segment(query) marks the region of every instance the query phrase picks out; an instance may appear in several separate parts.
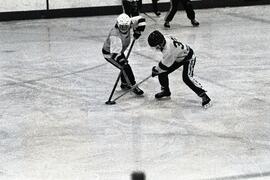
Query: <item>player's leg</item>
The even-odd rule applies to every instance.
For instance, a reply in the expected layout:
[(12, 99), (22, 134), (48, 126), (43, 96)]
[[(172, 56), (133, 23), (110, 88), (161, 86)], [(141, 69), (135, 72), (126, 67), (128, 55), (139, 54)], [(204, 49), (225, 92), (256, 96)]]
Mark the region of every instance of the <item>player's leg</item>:
[[(124, 54), (125, 53), (116, 54), (112, 54), (108, 52), (107, 52), (103, 49), (102, 48), (102, 52), (105, 59), (110, 63), (122, 71), (120, 78), (121, 78), (121, 83), (120, 87), (125, 90), (126, 89), (130, 89), (131, 87), (132, 86), (136, 84), (135, 78), (133, 73), (132, 69), (128, 63), (128, 62)], [(138, 95), (142, 95), (144, 92), (138, 87), (137, 87), (133, 89), (133, 92)]]
[(152, 0), (152, 2), (153, 12), (158, 16), (162, 15), (161, 14), (159, 10), (158, 9), (158, 2), (157, 4), (158, 0)]
[(206, 92), (202, 87), (202, 85), (196, 81), (194, 77), (193, 76), (194, 68), (196, 60), (196, 58), (192, 58), (184, 63), (183, 67), (183, 71), (182, 76), (183, 80), (188, 87), (190, 88), (199, 96), (204, 93)]
[(121, 78), (121, 87), (123, 90), (128, 89), (130, 89), (132, 85), (136, 84), (134, 75), (132, 70), (129, 64), (125, 64), (124, 66), (123, 64), (123, 72), (125, 73), (122, 73)]
[(124, 13), (128, 15), (129, 16), (131, 16), (131, 3), (130, 2), (126, 0), (122, 0), (122, 4)]
[(195, 20), (195, 13), (192, 5), (190, 0), (181, 0), (181, 2), (183, 6), (184, 10), (185, 9), (188, 19), (190, 19), (191, 23), (194, 27), (197, 26), (199, 26), (199, 22)]
[(160, 92), (156, 94), (155, 93), (155, 98), (160, 99), (164, 97), (169, 97), (171, 94), (169, 86), (169, 82), (168, 73), (162, 73), (158, 75), (158, 79), (161, 86), (161, 92)]
[(170, 28), (170, 26), (169, 22), (172, 21), (173, 18), (177, 11), (179, 0), (170, 0), (170, 9), (167, 15), (165, 16), (165, 20), (164, 27)]
[(202, 98), (202, 106), (204, 106), (204, 107), (210, 103), (211, 99), (207, 96), (206, 92), (203, 88), (201, 84), (193, 77), (195, 62), (196, 64), (196, 58), (193, 54), (193, 57), (189, 60), (184, 63), (182, 76), (183, 80), (187, 86), (195, 92), (198, 96)]
[[(125, 89), (129, 89), (136, 84), (135, 77), (131, 67), (129, 64), (125, 64), (123, 67), (123, 72), (121, 76), (121, 88), (125, 90)], [(143, 89), (142, 91), (139, 87), (135, 87), (133, 90), (133, 91), (136, 95), (140, 95), (144, 94)], [(124, 85), (124, 89), (123, 87)]]
[(130, 1), (131, 11), (131, 15), (132, 17), (140, 15), (139, 14), (139, 1), (132, 1), (131, 3)]
[[(123, 73), (121, 75), (121, 83), (120, 87), (124, 90), (130, 89), (131, 87), (132, 86), (136, 84), (135, 77), (131, 67), (126, 59), (124, 54), (122, 53), (120, 57), (118, 58), (117, 59), (117, 63), (121, 65)], [(138, 87), (137, 87), (133, 89), (133, 92), (137, 95), (142, 95), (144, 92)]]
[(142, 10), (142, 0), (138, 0), (138, 12), (140, 13)]
[[(123, 54), (116, 56), (118, 55), (113, 55), (103, 50), (103, 55), (106, 60), (114, 66), (123, 72), (125, 73), (121, 73), (121, 86), (119, 86), (123, 89), (127, 88), (131, 86), (131, 83), (128, 77), (126, 72), (124, 72), (124, 68), (126, 71), (129, 71), (129, 68), (127, 67), (125, 68), (124, 66), (126, 63), (125, 56)], [(135, 79), (133, 74), (132, 73), (133, 77), (131, 75), (131, 80)]]
[(171, 94), (169, 86), (169, 80), (168, 75), (180, 67), (183, 64), (175, 62), (168, 70), (167, 72), (162, 73), (158, 75), (159, 82), (161, 86), (161, 92), (156, 94), (155, 97), (158, 99), (165, 97), (169, 97)]

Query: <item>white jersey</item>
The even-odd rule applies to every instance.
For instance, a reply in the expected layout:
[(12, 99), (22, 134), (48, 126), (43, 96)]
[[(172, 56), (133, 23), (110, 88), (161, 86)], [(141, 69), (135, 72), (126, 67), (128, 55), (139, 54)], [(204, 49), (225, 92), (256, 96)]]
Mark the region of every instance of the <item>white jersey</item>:
[(177, 39), (171, 36), (164, 36), (166, 41), (166, 43), (162, 51), (163, 57), (163, 58), (156, 69), (157, 70), (161, 73), (167, 71), (168, 68), (174, 64), (174, 62), (181, 62), (189, 55), (193, 56), (190, 53), (191, 49), (188, 45), (184, 44), (180, 43), (182, 42), (177, 41)]
[[(112, 28), (105, 42), (104, 43), (103, 48), (106, 52), (110, 53), (114, 53), (118, 54), (120, 53), (124, 53), (125, 51), (128, 47), (131, 39), (130, 30), (126, 33), (125, 34), (121, 33), (117, 27), (113, 27), (115, 28)], [(131, 28), (135, 31), (140, 28), (145, 27), (146, 23), (145, 22), (145, 18), (144, 18), (140, 16), (136, 16), (131, 18)]]
[(106, 52), (110, 53), (114, 53), (118, 54), (120, 53), (124, 53), (125, 51), (128, 47), (130, 43), (130, 31), (129, 31), (125, 34), (121, 33), (118, 28), (114, 27), (115, 28), (112, 28), (105, 42), (104, 43), (103, 48)]

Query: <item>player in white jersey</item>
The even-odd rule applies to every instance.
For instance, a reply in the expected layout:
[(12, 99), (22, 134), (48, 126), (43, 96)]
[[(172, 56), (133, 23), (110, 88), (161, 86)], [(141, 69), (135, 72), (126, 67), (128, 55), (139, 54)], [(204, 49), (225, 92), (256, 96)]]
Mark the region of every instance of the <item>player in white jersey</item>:
[(162, 52), (164, 58), (159, 62), (158, 66), (154, 66), (152, 69), (152, 76), (158, 76), (159, 81), (161, 86), (161, 92), (156, 94), (155, 97), (158, 99), (165, 97), (169, 97), (171, 94), (169, 86), (169, 80), (168, 75), (180, 67), (183, 66), (182, 78), (186, 85), (194, 91), (198, 96), (202, 98), (202, 106), (207, 108), (210, 104), (211, 100), (206, 93), (206, 91), (202, 88), (201, 84), (196, 81), (193, 76), (194, 66), (195, 66), (196, 58), (194, 54), (192, 49), (187, 45), (180, 42), (175, 38), (171, 36), (165, 36), (161, 33), (156, 30), (149, 35), (148, 40), (149, 46), (153, 47)]
[[(131, 18), (126, 14), (122, 13), (119, 17), (118, 15), (117, 21), (114, 27), (111, 29), (109, 34), (103, 46), (102, 52), (106, 60), (121, 70), (123, 69), (123, 73), (121, 75), (121, 83), (120, 87), (124, 90), (129, 89), (134, 85), (136, 84), (135, 78), (132, 70), (126, 58), (124, 53), (128, 47), (130, 43), (131, 38), (131, 34), (130, 32), (132, 28), (133, 30), (133, 37), (137, 40), (140, 36), (145, 27), (145, 18), (138, 16)], [(137, 87), (133, 89), (133, 92), (138, 95), (142, 95), (144, 92), (138, 87)]]

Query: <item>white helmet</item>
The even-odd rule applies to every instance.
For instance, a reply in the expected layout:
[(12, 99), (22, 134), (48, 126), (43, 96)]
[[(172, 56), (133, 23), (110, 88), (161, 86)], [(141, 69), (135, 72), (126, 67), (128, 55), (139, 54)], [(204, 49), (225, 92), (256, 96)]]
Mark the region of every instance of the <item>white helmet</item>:
[(122, 14), (118, 16), (117, 21), (117, 25), (119, 30), (123, 33), (127, 33), (129, 29), (131, 24), (131, 20), (129, 16), (127, 14), (123, 13)]

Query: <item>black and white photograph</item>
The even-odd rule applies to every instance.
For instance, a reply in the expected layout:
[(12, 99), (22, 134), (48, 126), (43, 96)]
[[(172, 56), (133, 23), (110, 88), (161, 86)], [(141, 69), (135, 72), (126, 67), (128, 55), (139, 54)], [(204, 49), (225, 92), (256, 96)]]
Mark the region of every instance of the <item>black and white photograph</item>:
[(0, 0), (0, 180), (270, 180), (270, 0), (31, 0)]

